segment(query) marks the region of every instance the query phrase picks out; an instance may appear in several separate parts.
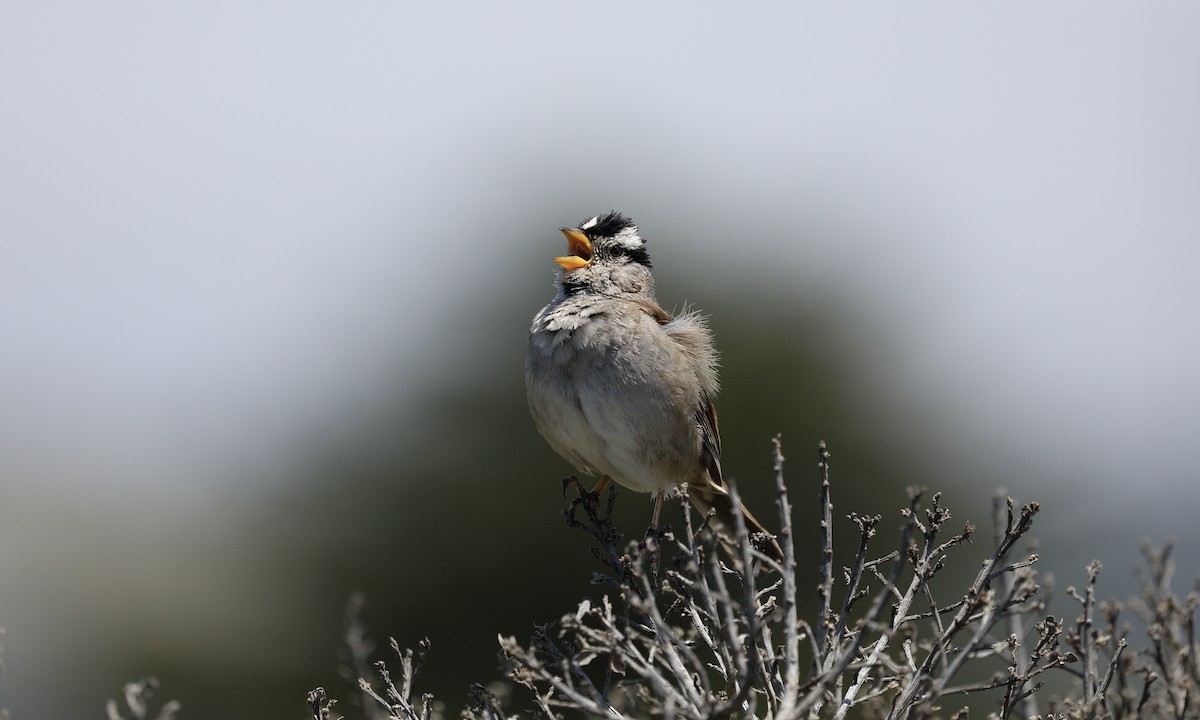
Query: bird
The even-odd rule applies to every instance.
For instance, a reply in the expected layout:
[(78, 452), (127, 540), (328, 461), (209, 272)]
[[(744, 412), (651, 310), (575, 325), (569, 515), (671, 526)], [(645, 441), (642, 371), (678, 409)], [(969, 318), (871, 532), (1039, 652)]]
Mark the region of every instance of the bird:
[[(596, 498), (611, 480), (634, 491), (652, 494), (654, 505), (650, 528), (657, 530), (665, 497), (686, 483), (688, 497), (702, 515), (714, 510), (713, 523), (731, 535), (736, 526), (733, 505), (722, 473), (720, 436), (714, 398), (718, 390), (718, 356), (706, 318), (689, 307), (674, 315), (663, 309), (656, 298), (650, 258), (636, 223), (616, 211), (591, 217), (573, 227), (559, 228), (567, 240), (568, 254), (553, 259), (558, 266), (554, 297), (533, 319), (528, 338), (525, 371), (528, 404), (535, 425), (550, 447), (582, 473), (601, 478), (592, 492)], [(764, 540), (761, 550), (780, 562), (784, 556), (777, 542), (743, 505), (742, 512), (748, 532)]]

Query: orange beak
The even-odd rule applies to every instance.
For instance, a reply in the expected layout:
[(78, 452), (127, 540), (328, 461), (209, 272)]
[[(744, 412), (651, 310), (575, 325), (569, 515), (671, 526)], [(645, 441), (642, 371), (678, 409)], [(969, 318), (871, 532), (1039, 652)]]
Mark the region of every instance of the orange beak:
[(560, 231), (568, 238), (568, 249), (571, 255), (553, 258), (564, 270), (571, 271), (584, 267), (590, 264), (592, 260), (592, 246), (585, 233), (577, 228), (560, 228)]

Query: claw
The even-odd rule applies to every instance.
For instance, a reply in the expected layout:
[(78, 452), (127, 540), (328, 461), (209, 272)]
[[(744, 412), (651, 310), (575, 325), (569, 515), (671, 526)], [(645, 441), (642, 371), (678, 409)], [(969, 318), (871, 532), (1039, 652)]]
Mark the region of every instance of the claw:
[(576, 476), (572, 475), (573, 476), (564, 477), (561, 482), (562, 492), (564, 499), (567, 495), (567, 489), (570, 485), (574, 484), (578, 489), (582, 490), (582, 485)]

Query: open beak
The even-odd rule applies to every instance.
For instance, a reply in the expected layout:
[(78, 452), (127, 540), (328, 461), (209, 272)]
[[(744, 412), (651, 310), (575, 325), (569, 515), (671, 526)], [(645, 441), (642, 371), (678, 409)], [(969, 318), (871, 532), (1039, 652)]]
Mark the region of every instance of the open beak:
[(575, 270), (586, 266), (592, 262), (592, 246), (585, 233), (577, 228), (564, 228), (559, 229), (567, 237), (570, 255), (554, 258), (554, 261), (567, 271)]

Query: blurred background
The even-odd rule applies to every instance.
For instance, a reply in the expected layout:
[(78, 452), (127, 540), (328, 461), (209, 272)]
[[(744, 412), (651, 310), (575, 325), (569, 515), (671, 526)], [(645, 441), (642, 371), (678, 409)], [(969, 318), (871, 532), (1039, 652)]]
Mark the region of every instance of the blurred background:
[[(986, 527), (994, 489), (1041, 502), (1042, 565), (1065, 585), (1083, 582), (1085, 562), (1102, 558), (1101, 597), (1128, 596), (1140, 541), (1179, 538), (1182, 583), (1197, 572), (1200, 255), (1200, 5), (1101, 3), (833, 6), (604, 3), (95, 3), (51, 1), (0, 6), (0, 624), (6, 628), (0, 703), (23, 719), (98, 717), (124, 681), (154, 673), (189, 718), (303, 718), (305, 692), (320, 684), (346, 699), (336, 658), (346, 597), (364, 590), (373, 632), (411, 646), (427, 635), (434, 645), (421, 682), (457, 712), (470, 682), (496, 679), (495, 634), (527, 635), (593, 589), (585, 536), (562, 526), (559, 478), (571, 470), (536, 435), (525, 406), (522, 363), (530, 318), (552, 296), (553, 258), (565, 245), (556, 228), (613, 208), (633, 216), (649, 241), (664, 307), (693, 303), (710, 315), (723, 356), (724, 463), (759, 516), (771, 516), (770, 438), (782, 432), (798, 522), (809, 522), (818, 439), (832, 446), (836, 513), (882, 512), (887, 546), (909, 483), (943, 490), (956, 518)], [(616, 509), (635, 533), (648, 519), (649, 499), (624, 493)]]

